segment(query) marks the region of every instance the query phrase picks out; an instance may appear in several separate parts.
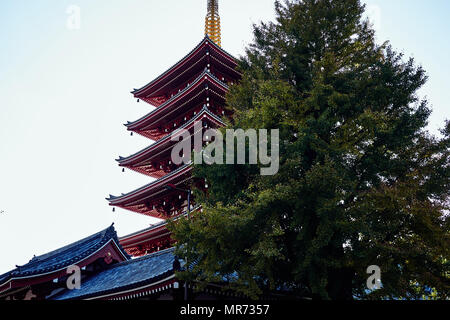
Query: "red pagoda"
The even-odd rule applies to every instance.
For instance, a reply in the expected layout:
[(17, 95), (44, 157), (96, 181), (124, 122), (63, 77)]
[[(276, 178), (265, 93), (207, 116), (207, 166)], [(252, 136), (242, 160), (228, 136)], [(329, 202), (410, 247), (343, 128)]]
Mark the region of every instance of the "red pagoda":
[[(236, 69), (236, 59), (220, 47), (220, 19), (218, 13), (218, 1), (209, 0), (205, 28), (206, 36), (194, 49), (167, 71), (143, 87), (132, 92), (135, 98), (155, 106), (154, 110), (137, 120), (126, 124), (127, 129), (155, 141), (152, 145), (126, 158), (121, 157), (117, 160), (120, 166), (157, 179), (141, 188), (120, 196), (111, 196), (107, 199), (111, 206), (123, 208), (141, 214), (162, 219), (173, 219), (199, 209), (195, 207), (195, 198), (190, 201), (191, 207), (188, 211), (188, 197), (191, 186), (191, 164), (175, 165), (171, 159), (171, 152), (176, 143), (172, 137), (181, 129), (187, 130), (192, 136), (196, 133), (194, 123), (201, 122), (201, 129), (216, 128), (224, 125), (221, 117), (230, 116), (225, 109), (225, 97), (230, 85), (239, 80), (241, 75)], [(137, 257), (169, 248), (174, 244), (166, 227), (166, 222), (162, 223), (121, 238), (120, 242), (129, 255)]]

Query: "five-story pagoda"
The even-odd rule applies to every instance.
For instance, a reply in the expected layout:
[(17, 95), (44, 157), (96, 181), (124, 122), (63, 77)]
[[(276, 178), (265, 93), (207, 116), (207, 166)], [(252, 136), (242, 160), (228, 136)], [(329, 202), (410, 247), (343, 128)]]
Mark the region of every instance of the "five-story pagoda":
[[(220, 18), (218, 12), (218, 0), (208, 0), (208, 13), (205, 20), (205, 38), (188, 54), (164, 73), (143, 87), (132, 92), (135, 98), (155, 106), (154, 110), (137, 120), (126, 124), (128, 130), (155, 141), (152, 145), (126, 158), (121, 157), (117, 160), (120, 166), (157, 179), (156, 180), (136, 190), (120, 196), (111, 196), (107, 199), (111, 206), (123, 208), (141, 214), (162, 219), (176, 218), (185, 214), (188, 210), (188, 192), (182, 191), (191, 189), (191, 173), (192, 167), (190, 163), (177, 165), (171, 159), (172, 149), (177, 143), (175, 137), (181, 128), (193, 136), (201, 123), (201, 130), (223, 126), (222, 117), (227, 116), (225, 108), (225, 96), (230, 85), (239, 80), (241, 75), (235, 69), (237, 65), (235, 58), (221, 48)], [(162, 222), (146, 229), (121, 238), (120, 243), (129, 254), (136, 257), (141, 256), (165, 249), (174, 245), (170, 233), (166, 227), (166, 222)], [(194, 199), (190, 201), (191, 210), (197, 210)]]

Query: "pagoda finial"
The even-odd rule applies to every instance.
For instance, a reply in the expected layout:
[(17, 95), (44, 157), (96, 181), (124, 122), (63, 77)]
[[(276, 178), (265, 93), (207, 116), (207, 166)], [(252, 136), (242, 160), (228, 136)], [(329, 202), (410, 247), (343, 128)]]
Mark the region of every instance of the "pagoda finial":
[(207, 15), (205, 19), (205, 34), (214, 42), (219, 46), (221, 46), (221, 28), (219, 12), (218, 0), (208, 0), (208, 6), (207, 4), (208, 11)]

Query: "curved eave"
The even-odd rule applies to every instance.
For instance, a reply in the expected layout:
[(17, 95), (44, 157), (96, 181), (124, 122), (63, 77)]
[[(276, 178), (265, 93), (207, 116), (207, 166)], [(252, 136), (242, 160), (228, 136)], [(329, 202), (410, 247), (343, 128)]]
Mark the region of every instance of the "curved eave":
[(170, 173), (165, 176), (142, 187), (126, 194), (119, 196), (111, 196), (105, 200), (109, 201), (111, 206), (120, 206), (124, 205), (128, 201), (134, 201), (138, 198), (146, 193), (148, 193), (157, 188), (161, 188), (172, 180), (172, 179), (187, 173), (192, 170), (192, 162), (185, 165)]
[(125, 158), (121, 157), (118, 159), (116, 159), (120, 166), (127, 167), (135, 165), (143, 161), (148, 161), (151, 159), (146, 158), (148, 154), (154, 151), (168, 143), (171, 144), (176, 144), (177, 142), (172, 141), (172, 138), (177, 136), (181, 130), (188, 130), (193, 127), (196, 122), (205, 118), (206, 117), (211, 121), (213, 121), (216, 125), (220, 126), (224, 126), (225, 124), (222, 120), (210, 111), (206, 107), (193, 118), (185, 124), (179, 128), (168, 135), (159, 140), (150, 146), (130, 156)]
[(205, 45), (211, 46), (215, 50), (223, 57), (236, 66), (237, 66), (237, 60), (230, 54), (217, 45), (206, 35), (199, 44), (185, 56), (171, 67), (165, 72), (141, 88), (135, 90), (131, 92), (137, 99), (147, 92), (148, 96), (148, 90), (154, 87), (172, 74), (176, 72), (188, 62), (196, 53)]
[(126, 251), (127, 249), (132, 256), (133, 254), (134, 249), (136, 249), (141, 250), (143, 249), (138, 249), (140, 245), (141, 246), (144, 246), (153, 244), (153, 243), (161, 241), (161, 240), (170, 239), (172, 234), (167, 228), (167, 223), (166, 225), (160, 226), (158, 229), (152, 230), (152, 232), (146, 235), (144, 238), (140, 239), (126, 240), (128, 241), (122, 241), (121, 245), (123, 246)]
[(184, 96), (188, 94), (202, 84), (207, 81), (212, 81), (221, 88), (226, 93), (229, 89), (228, 85), (223, 82), (206, 70), (198, 76), (194, 82), (157, 108), (153, 110), (149, 113), (141, 118), (135, 121), (125, 124), (129, 131), (135, 131), (139, 130), (143, 125), (147, 125), (149, 121), (152, 121), (155, 117), (159, 115), (165, 110), (178, 101)]
[[(125, 243), (128, 248), (134, 245), (138, 245), (142, 241), (153, 236), (157, 232), (162, 228), (166, 227), (169, 221), (165, 220), (157, 224), (150, 226), (150, 227), (133, 233), (119, 238), (120, 244)], [(187, 216), (187, 212), (184, 213), (172, 219), (174, 221)], [(196, 206), (191, 210), (191, 214), (199, 210), (202, 206)], [(134, 242), (140, 242), (138, 243), (132, 243)]]
[(145, 242), (157, 235), (159, 236), (159, 232), (163, 229), (166, 229), (167, 223), (167, 221), (165, 221), (161, 223), (153, 226), (147, 229), (143, 230), (138, 233), (132, 235), (126, 236), (120, 239), (120, 243), (125, 249), (137, 246), (142, 243)]

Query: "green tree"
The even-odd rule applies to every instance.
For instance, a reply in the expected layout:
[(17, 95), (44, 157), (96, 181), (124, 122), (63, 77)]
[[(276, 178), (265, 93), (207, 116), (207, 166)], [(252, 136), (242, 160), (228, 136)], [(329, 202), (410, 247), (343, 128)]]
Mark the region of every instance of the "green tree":
[[(204, 283), (227, 281), (228, 287), (256, 298), (271, 290), (290, 289), (294, 295), (326, 299), (422, 298), (433, 287), (435, 299), (449, 297), (449, 244), (450, 122), (446, 123), (440, 137), (433, 136), (426, 130), (427, 120), (431, 112), (426, 100), (419, 99), (417, 91), (427, 80), (426, 72), (411, 59), (406, 60), (387, 43), (377, 45), (370, 22), (363, 19), (364, 7), (358, 0), (301, 0), (275, 4), (277, 16), (276, 21), (254, 26), (254, 41), (239, 62), (243, 77), (239, 85), (232, 86), (227, 98), (228, 107), (233, 110), (234, 116), (227, 128), (280, 129), (280, 170), (275, 176), (260, 176), (259, 165), (195, 165), (195, 176), (207, 179), (209, 187), (207, 193), (196, 190), (195, 197), (204, 210), (189, 221), (183, 219), (170, 226), (180, 244), (177, 249), (180, 256), (187, 256), (192, 265), (189, 271), (180, 273), (180, 277)], [(366, 268), (375, 264), (381, 268), (382, 289), (368, 293)]]

